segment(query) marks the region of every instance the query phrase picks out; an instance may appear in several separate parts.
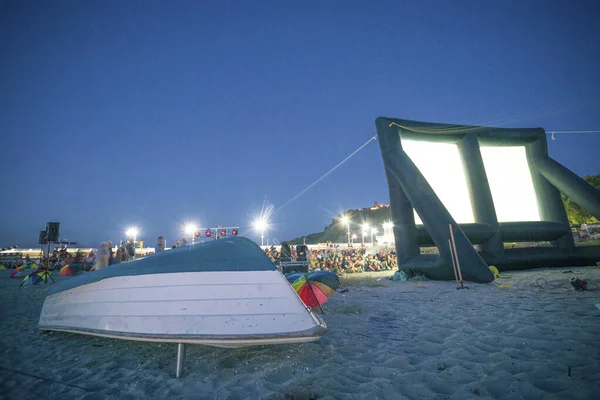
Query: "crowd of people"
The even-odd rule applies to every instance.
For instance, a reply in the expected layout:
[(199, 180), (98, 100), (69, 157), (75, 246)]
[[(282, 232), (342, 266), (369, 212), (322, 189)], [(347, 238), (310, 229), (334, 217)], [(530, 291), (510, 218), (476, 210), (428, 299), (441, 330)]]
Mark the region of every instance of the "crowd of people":
[(91, 249), (87, 254), (78, 249), (76, 252), (69, 252), (67, 248), (54, 249), (52, 253), (47, 257), (45, 256), (41, 258), (40, 263), (43, 266), (47, 265), (51, 269), (59, 269), (66, 265), (77, 266), (83, 270), (89, 271), (93, 269), (100, 269), (104, 267), (129, 261), (144, 255), (142, 254), (136, 254), (136, 249), (133, 238), (128, 241), (121, 241), (119, 246), (115, 250), (112, 241), (102, 242), (97, 250)]
[[(97, 252), (91, 251), (85, 259), (81, 259), (79, 251), (73, 258), (66, 250), (64, 254), (58, 252), (58, 258), (50, 258), (50, 264), (56, 267), (67, 265), (74, 263), (82, 263), (85, 270), (96, 270), (101, 269), (107, 266), (123, 263), (148, 255), (148, 253), (137, 253), (135, 242), (133, 238), (126, 241), (121, 241), (119, 246), (115, 249), (111, 240), (101, 243)], [(165, 239), (161, 235), (157, 240), (157, 244), (155, 247), (155, 254), (165, 250)], [(187, 238), (182, 238), (181, 242), (177, 241), (171, 248), (173, 249), (178, 247), (187, 246)], [(55, 249), (53, 256), (57, 251)]]
[[(395, 249), (391, 248), (378, 249), (374, 253), (373, 249), (368, 249), (364, 247), (343, 249), (336, 245), (331, 244), (327, 248), (309, 251), (307, 255), (310, 270), (320, 270), (329, 271), (339, 274), (375, 271), (397, 270), (398, 266)], [(125, 262), (136, 258), (135, 246), (132, 239), (127, 243), (122, 241), (115, 253), (110, 242), (102, 243), (97, 254), (91, 254), (92, 260), (89, 265), (94, 265), (96, 270), (106, 266)], [(274, 263), (279, 264), (281, 253), (276, 247), (271, 247), (264, 250)], [(164, 236), (159, 236), (154, 248), (155, 254), (166, 250)], [(171, 249), (188, 246), (187, 237), (180, 240), (176, 240)], [(291, 255), (293, 259), (297, 258), (296, 250), (291, 248)]]
[[(82, 252), (81, 250), (71, 251), (65, 246), (54, 249), (48, 256), (44, 255), (34, 261), (30, 259), (28, 254), (24, 259), (20, 256), (5, 260), (0, 263), (9, 269), (13, 269), (23, 266), (29, 266), (32, 264), (37, 264), (41, 267), (53, 270), (58, 270), (67, 265), (76, 267), (81, 270), (86, 271), (101, 269), (107, 266), (123, 263), (152, 254), (147, 252), (141, 253), (133, 238), (127, 241), (121, 241), (118, 247), (114, 246), (112, 241), (103, 242), (99, 246), (97, 250), (92, 249), (88, 252)], [(165, 250), (165, 241), (164, 237), (160, 236), (155, 247), (155, 254)], [(188, 245), (187, 238), (182, 238), (181, 241), (177, 240), (171, 248), (183, 247)]]
[[(363, 247), (359, 248), (342, 249), (335, 247), (329, 247), (325, 249), (308, 250), (307, 257), (310, 271), (321, 270), (333, 272), (339, 275), (347, 273), (357, 273), (373, 271), (398, 270), (396, 254), (394, 249), (368, 249)], [(274, 247), (264, 249), (266, 253), (277, 265), (281, 258), (281, 253)], [(293, 260), (297, 258), (296, 249), (291, 249), (291, 256)]]
[[(356, 273), (374, 271), (397, 270), (398, 266), (395, 249), (391, 248), (340, 248), (333, 244), (324, 248), (308, 250), (307, 259), (310, 271), (321, 270), (333, 272), (337, 274)], [(77, 266), (84, 271), (97, 270), (105, 267), (130, 261), (148, 255), (138, 253), (133, 239), (126, 241), (121, 241), (118, 247), (114, 247), (111, 241), (101, 243), (97, 251), (93, 249), (86, 254), (79, 250), (75, 252), (69, 252), (67, 248), (55, 249), (48, 257), (44, 257), (39, 261), (42, 266), (48, 265), (50, 269), (59, 269), (66, 265)], [(275, 247), (265, 248), (266, 253), (275, 264), (279, 264), (281, 257), (281, 252)], [(154, 248), (155, 254), (166, 250), (164, 237), (159, 236)], [(187, 238), (183, 238), (174, 243), (171, 249), (188, 246)], [(27, 255), (26, 260), (13, 262), (12, 268), (25, 263), (33, 263)], [(296, 249), (291, 248), (291, 259), (297, 259)]]

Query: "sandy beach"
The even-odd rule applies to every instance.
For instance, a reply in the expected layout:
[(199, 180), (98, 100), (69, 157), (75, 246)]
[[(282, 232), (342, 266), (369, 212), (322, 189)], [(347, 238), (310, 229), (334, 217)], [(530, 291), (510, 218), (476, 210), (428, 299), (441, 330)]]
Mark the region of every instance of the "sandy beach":
[(321, 341), (310, 344), (244, 348), (234, 350), (188, 345), (185, 377), (175, 380), (176, 345), (133, 342), (62, 333), (40, 332), (37, 328), (39, 313), (49, 285), (19, 287), (20, 279), (9, 279), (10, 271), (0, 271), (0, 355), (0, 399), (297, 399), (596, 399), (600, 390), (600, 310), (594, 305), (600, 303), (600, 291), (574, 292), (568, 280), (574, 276), (600, 283), (600, 268), (562, 268), (509, 272), (490, 285), (466, 284), (469, 290), (457, 290), (454, 282), (422, 281), (397, 282), (387, 279), (392, 273), (360, 274), (342, 278), (348, 292), (338, 293), (324, 307), (328, 331)]

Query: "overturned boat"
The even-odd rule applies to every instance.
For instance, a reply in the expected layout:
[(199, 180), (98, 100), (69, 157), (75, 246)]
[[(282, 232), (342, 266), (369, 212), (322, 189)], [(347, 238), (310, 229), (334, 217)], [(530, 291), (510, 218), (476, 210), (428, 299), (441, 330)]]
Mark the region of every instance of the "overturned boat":
[(39, 329), (78, 333), (113, 338), (140, 341), (186, 343), (224, 347), (231, 347), (306, 342), (318, 340), (326, 331), (326, 324), (305, 306), (284, 277), (259, 247), (248, 239), (237, 237), (170, 250), (141, 259), (112, 266), (61, 281), (50, 290), (44, 302), (39, 321)]

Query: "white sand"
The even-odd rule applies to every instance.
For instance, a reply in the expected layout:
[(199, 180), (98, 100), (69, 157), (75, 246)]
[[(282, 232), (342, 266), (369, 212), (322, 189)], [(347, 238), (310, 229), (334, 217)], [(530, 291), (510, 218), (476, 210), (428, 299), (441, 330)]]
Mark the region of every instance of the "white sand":
[[(319, 343), (249, 348), (233, 350), (188, 345), (185, 376), (179, 380), (174, 378), (177, 345), (130, 342), (61, 333), (40, 333), (37, 328), (39, 313), (47, 288), (43, 285), (21, 288), (17, 279), (8, 279), (10, 271), (0, 271), (0, 368), (0, 399), (164, 399), (177, 398), (200, 399), (282, 399), (287, 398), (370, 399), (600, 399), (600, 310), (594, 305), (600, 302), (600, 291), (574, 292), (568, 280), (575, 275), (600, 283), (600, 270), (595, 268), (571, 268), (576, 274), (563, 274), (561, 269), (512, 272), (512, 279), (499, 279), (495, 283), (513, 286), (505, 290), (493, 285), (466, 284), (471, 289), (457, 291), (453, 282), (393, 282), (386, 279), (391, 273), (362, 274), (343, 279), (352, 284), (347, 293), (338, 293), (324, 306), (329, 330)], [(3, 368), (41, 376), (64, 383), (53, 383), (8, 371)]]

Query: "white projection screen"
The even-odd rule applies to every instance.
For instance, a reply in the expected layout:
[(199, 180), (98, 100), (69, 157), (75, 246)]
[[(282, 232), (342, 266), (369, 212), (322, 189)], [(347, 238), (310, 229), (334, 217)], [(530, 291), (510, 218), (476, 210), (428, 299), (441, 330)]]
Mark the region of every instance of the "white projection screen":
[[(458, 223), (474, 223), (472, 208), (463, 168), (458, 149), (455, 144), (427, 142), (402, 139), (401, 143), (404, 150), (418, 168), (453, 218)], [(415, 223), (423, 225), (418, 215), (415, 211)]]
[[(534, 221), (541, 221), (534, 188), (524, 146), (481, 146), (481, 152), (497, 216), (499, 222)], [(402, 147), (423, 175), (457, 223), (473, 223), (474, 219), (463, 167), (458, 149), (455, 144), (429, 142), (401, 139)], [(423, 224), (418, 215), (415, 211), (415, 224)]]
[(505, 146), (501, 147), (481, 146), (481, 152), (497, 216), (499, 222), (536, 221), (541, 220), (537, 202), (537, 198), (526, 156), (525, 146)]

